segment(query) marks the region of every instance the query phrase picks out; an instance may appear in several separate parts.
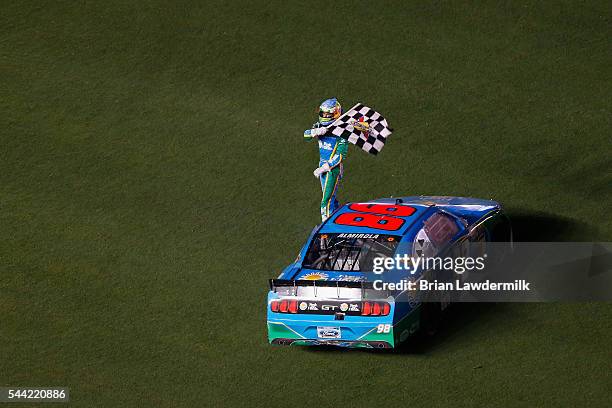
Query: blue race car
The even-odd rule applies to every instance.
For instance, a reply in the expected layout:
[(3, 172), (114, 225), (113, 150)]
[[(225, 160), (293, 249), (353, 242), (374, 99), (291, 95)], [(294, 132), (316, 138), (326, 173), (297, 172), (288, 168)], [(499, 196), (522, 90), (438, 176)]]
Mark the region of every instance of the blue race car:
[[(420, 329), (441, 312), (451, 299), (439, 299), (427, 302), (415, 296), (415, 291), (406, 290), (399, 285), (387, 287), (381, 290), (381, 275), (375, 272), (381, 260), (406, 255), (412, 258), (453, 255), (470, 256), (482, 253), (488, 242), (498, 240), (511, 242), (511, 227), (499, 203), (490, 200), (456, 197), (424, 196), (408, 197), (381, 199), (363, 203), (348, 203), (339, 208), (327, 221), (314, 228), (295, 261), (286, 268), (277, 279), (271, 279), (267, 305), (268, 340), (271, 344), (288, 345), (333, 345), (345, 347), (394, 348)], [(400, 270), (385, 274), (385, 281), (394, 282), (422, 277), (428, 271), (422, 270), (412, 275)]]

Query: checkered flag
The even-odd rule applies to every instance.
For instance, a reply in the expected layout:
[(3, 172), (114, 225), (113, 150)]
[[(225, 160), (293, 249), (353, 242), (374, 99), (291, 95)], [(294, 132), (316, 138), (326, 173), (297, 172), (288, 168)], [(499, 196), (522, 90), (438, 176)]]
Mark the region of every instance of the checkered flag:
[(393, 132), (386, 120), (381, 114), (370, 108), (360, 103), (358, 103), (334, 122), (327, 128), (329, 133), (347, 140), (351, 143), (374, 155), (380, 152), (384, 146), (387, 138)]

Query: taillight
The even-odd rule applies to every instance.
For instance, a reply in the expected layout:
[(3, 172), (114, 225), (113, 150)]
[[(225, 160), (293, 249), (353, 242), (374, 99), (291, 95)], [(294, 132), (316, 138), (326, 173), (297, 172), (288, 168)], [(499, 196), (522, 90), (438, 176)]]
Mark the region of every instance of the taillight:
[(381, 307), (379, 303), (374, 303), (373, 309), (371, 314), (376, 316), (380, 315), (381, 309)]
[(288, 300), (275, 300), (271, 301), (271, 312), (290, 313), (297, 313), (297, 300)]
[(383, 309), (381, 314), (384, 316), (388, 315), (390, 311), (390, 305), (388, 303), (384, 303), (383, 305)]
[(364, 302), (362, 309), (362, 315), (366, 316), (369, 315), (370, 315), (371, 310), (371, 306), (370, 302)]
[(390, 312), (390, 307), (389, 303), (383, 302), (371, 302), (367, 301), (362, 304), (361, 316), (387, 316)]

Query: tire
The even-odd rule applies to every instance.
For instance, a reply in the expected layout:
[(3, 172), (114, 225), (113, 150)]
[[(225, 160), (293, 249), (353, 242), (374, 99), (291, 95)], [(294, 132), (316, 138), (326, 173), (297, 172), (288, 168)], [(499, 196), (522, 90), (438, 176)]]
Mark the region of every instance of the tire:
[(439, 327), (441, 319), (442, 314), (442, 310), (440, 302), (429, 302), (427, 303), (422, 303), (421, 306), (420, 322), (420, 326), (422, 333), (428, 336), (433, 336), (437, 331)]

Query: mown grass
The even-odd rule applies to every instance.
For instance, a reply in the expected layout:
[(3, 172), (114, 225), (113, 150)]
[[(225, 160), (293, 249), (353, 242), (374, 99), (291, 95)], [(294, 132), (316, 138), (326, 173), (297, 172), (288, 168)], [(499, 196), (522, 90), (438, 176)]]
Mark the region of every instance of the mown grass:
[(521, 220), (525, 237), (570, 240), (608, 240), (612, 237), (610, 151), (610, 4), (606, 2), (350, 2), (317, 6), (302, 2), (60, 2), (5, 2), (0, 19), (1, 156), (0, 165), (0, 224), (4, 232), (0, 260), (0, 385), (69, 385), (74, 406), (363, 406), (382, 405), (443, 406), (605, 406), (609, 405), (611, 309), (609, 304), (528, 304), (462, 308), (432, 344), (394, 354), (319, 351), (271, 347), (266, 344), (264, 301), (267, 281), (292, 259), (318, 218), (319, 186), (311, 174), (318, 156), (314, 146), (302, 143), (301, 132), (313, 122), (315, 106), (325, 97), (335, 95), (347, 106), (360, 100), (384, 112), (396, 131), (378, 158), (351, 149), (340, 199), (356, 201), (391, 195), (432, 194), (459, 195), (498, 199)]

